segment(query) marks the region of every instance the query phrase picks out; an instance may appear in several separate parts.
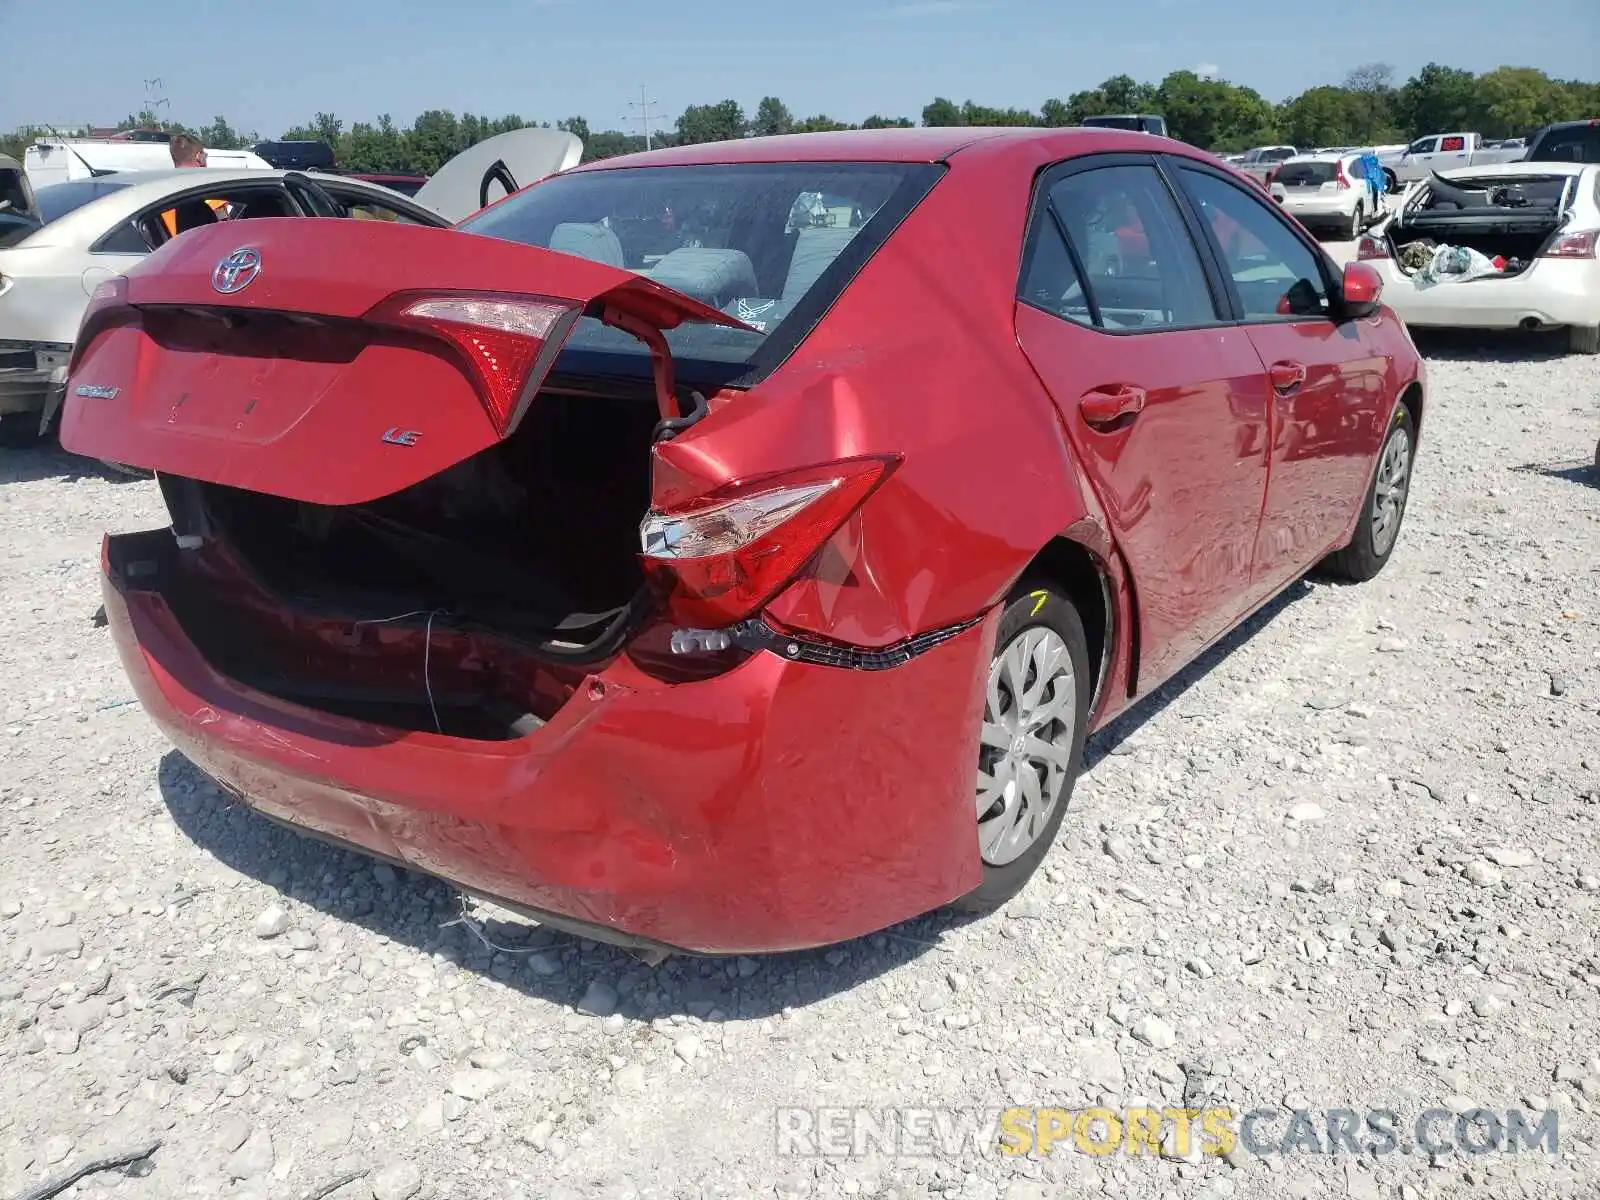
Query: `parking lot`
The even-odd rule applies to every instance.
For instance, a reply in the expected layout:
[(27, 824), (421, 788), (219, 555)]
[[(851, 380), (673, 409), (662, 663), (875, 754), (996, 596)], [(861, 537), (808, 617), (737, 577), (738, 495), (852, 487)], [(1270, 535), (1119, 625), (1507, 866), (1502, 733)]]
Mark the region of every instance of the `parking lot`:
[[(449, 890), (302, 839), (229, 804), (157, 734), (132, 698), (97, 612), (99, 534), (164, 523), (154, 484), (113, 478), (56, 451), (0, 457), (0, 668), (5, 672), (0, 770), (0, 1196), (18, 1195), (65, 1164), (161, 1142), (137, 1172), (96, 1174), (67, 1194), (160, 1197), (868, 1196), (1053, 1197), (1592, 1197), (1600, 1191), (1595, 1115), (1600, 1106), (1600, 559), (1600, 481), (1591, 468), (1600, 417), (1600, 360), (1547, 354), (1542, 340), (1427, 342), (1431, 387), (1410, 514), (1395, 562), (1369, 587), (1303, 583), (1089, 748), (1089, 768), (1048, 866), (1004, 916), (965, 925), (939, 915), (830, 951), (734, 962), (673, 959), (653, 969), (619, 952), (463, 910)], [(778, 1135), (825, 1106), (969, 1111), (1101, 1104), (1395, 1112), (1403, 1128), (1427, 1109), (1555, 1112), (1560, 1120), (1556, 1153), (1376, 1153), (1087, 1154), (1065, 1139), (1050, 1154), (1010, 1155), (963, 1140), (915, 1153), (815, 1153)]]

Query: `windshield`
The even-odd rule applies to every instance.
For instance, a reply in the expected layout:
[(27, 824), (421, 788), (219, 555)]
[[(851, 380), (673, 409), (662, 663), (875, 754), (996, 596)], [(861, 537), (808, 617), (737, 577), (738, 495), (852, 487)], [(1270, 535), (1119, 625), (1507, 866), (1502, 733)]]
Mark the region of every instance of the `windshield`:
[[(736, 317), (755, 331), (688, 323), (666, 334), (675, 358), (692, 370), (694, 362), (752, 367), (790, 351), (904, 214), (938, 178), (941, 168), (924, 164), (819, 162), (614, 168), (554, 176), (462, 222), (459, 230), (568, 253), (639, 273)], [(647, 364), (649, 351), (633, 337), (586, 317), (568, 343), (569, 351), (625, 355)]]
[(37, 191), (35, 198), (37, 208), (43, 222), (48, 223), (62, 217), (84, 205), (129, 185), (123, 182), (100, 178), (69, 182), (48, 186)]

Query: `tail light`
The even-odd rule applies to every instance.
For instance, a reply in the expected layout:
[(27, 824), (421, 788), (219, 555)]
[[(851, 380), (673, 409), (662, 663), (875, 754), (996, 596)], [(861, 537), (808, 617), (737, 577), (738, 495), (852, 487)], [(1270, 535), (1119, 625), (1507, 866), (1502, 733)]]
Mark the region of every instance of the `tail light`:
[(403, 293), (389, 298), (367, 315), (370, 321), (419, 331), (447, 342), (465, 359), (474, 374), (482, 400), (501, 437), (509, 435), (532, 397), (529, 382), (541, 377), (550, 355), (559, 352), (581, 310), (570, 301), (518, 295), (454, 293)]
[(897, 458), (871, 456), (730, 484), (674, 511), (651, 510), (641, 522), (641, 562), (652, 587), (663, 599), (669, 618), (679, 625), (713, 629), (732, 624), (755, 613), (787, 585), (899, 463)]
[(1335, 161), (1335, 180), (1336, 184), (1341, 190), (1348, 189), (1351, 185), (1350, 180), (1345, 173), (1342, 160)]
[(1546, 258), (1589, 259), (1597, 258), (1597, 240), (1600, 240), (1600, 231), (1590, 230), (1579, 232), (1569, 233), (1557, 238), (1541, 255)]
[(1378, 237), (1369, 234), (1362, 236), (1358, 244), (1357, 255), (1357, 261), (1368, 261), (1389, 260), (1392, 256), (1389, 249), (1386, 238)]
[(74, 371), (96, 334), (115, 319), (113, 314), (127, 307), (128, 280), (120, 275), (100, 282), (92, 292), (81, 319), (69, 362), (69, 374)]

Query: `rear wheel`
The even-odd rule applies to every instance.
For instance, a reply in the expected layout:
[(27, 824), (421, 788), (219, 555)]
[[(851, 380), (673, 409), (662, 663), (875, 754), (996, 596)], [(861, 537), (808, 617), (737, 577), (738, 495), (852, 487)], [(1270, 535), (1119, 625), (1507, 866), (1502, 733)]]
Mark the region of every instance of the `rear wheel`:
[(975, 914), (993, 911), (1017, 894), (1043, 861), (1061, 824), (1080, 768), (1090, 699), (1090, 670), (1084, 626), (1074, 606), (1046, 583), (1034, 582), (1020, 587), (1008, 604), (996, 635), (996, 649), (989, 668), (975, 785), (976, 830), (983, 872), (982, 884), (953, 906)]
[(1600, 326), (1579, 326), (1575, 325), (1568, 328), (1568, 346), (1571, 353), (1578, 354), (1600, 354)]
[(1415, 449), (1415, 429), (1410, 413), (1404, 404), (1398, 404), (1389, 428), (1354, 536), (1348, 546), (1325, 559), (1323, 567), (1330, 575), (1352, 582), (1363, 582), (1376, 576), (1386, 563), (1398, 539), (1408, 497)]
[(1359, 238), (1364, 228), (1363, 207), (1359, 200), (1351, 216), (1347, 231), (1347, 241), (1354, 241)]

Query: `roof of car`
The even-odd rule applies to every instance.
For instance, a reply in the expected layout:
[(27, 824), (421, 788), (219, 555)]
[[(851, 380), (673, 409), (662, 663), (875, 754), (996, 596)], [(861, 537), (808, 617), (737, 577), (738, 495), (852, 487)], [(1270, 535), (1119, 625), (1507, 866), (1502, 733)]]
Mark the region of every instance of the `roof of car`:
[[(29, 246), (70, 244), (86, 236), (91, 240), (117, 221), (126, 219), (139, 210), (169, 194), (181, 192), (192, 186), (213, 186), (278, 180), (293, 172), (273, 169), (209, 168), (172, 168), (118, 172), (88, 180), (79, 180), (38, 189), (36, 196), (54, 187), (93, 182), (113, 186), (113, 190), (44, 225), (28, 239)], [(384, 190), (378, 185), (364, 181), (349, 181), (362, 188)], [(346, 177), (318, 176), (319, 180), (340, 181)]]
[(1438, 172), (1443, 177), (1449, 179), (1466, 179), (1482, 177), (1578, 175), (1587, 170), (1600, 170), (1596, 164), (1564, 161), (1540, 161), (1534, 162), (1519, 161), (1451, 169)]
[(672, 147), (601, 160), (578, 167), (576, 171), (604, 170), (621, 166), (669, 166), (673, 165), (848, 161), (921, 163), (942, 161), (966, 148), (980, 143), (1025, 142), (1049, 138), (1082, 141), (1072, 149), (1082, 153), (1120, 149), (1148, 149), (1154, 135), (1110, 128), (982, 127), (962, 126), (852, 130), (740, 139)]

